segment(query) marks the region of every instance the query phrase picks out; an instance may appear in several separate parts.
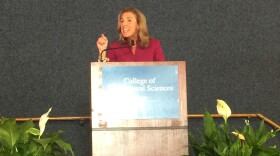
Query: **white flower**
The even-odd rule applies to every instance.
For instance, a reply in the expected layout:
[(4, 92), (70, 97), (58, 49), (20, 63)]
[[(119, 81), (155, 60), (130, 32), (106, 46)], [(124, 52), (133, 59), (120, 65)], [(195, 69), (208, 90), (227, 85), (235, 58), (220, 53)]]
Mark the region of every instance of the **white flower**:
[(39, 125), (40, 131), (39, 140), (40, 138), (43, 133), (45, 129), (46, 124), (49, 118), (48, 115), (50, 112), (52, 108), (51, 108), (47, 111), (49, 112), (47, 112), (41, 116), (40, 120), (39, 121)]
[(219, 115), (220, 115), (224, 118), (225, 122), (227, 122), (227, 118), (231, 115), (231, 110), (230, 108), (223, 100), (217, 99), (217, 111)]
[(245, 139), (244, 135), (241, 134), (236, 132), (230, 132), (236, 136), (241, 140), (245, 141)]
[(247, 119), (246, 118), (245, 123), (246, 125), (250, 125), (250, 121)]

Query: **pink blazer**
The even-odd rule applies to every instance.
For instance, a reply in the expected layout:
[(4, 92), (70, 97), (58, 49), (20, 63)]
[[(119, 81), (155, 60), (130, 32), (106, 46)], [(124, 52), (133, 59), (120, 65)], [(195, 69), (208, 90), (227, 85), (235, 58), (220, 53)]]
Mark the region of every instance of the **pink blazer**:
[[(142, 48), (138, 45), (140, 44), (136, 44), (137, 47), (136, 48), (135, 54), (133, 54), (131, 48), (127, 48), (108, 50), (107, 52), (107, 56), (110, 60), (110, 62), (145, 62), (160, 61), (164, 61), (165, 59), (163, 51), (160, 44), (160, 41), (156, 39), (150, 38), (149, 40), (149, 44), (147, 48)], [(115, 48), (120, 47), (120, 45), (118, 41), (115, 41), (109, 45), (109, 48)], [(128, 43), (124, 46), (128, 46), (129, 45)]]

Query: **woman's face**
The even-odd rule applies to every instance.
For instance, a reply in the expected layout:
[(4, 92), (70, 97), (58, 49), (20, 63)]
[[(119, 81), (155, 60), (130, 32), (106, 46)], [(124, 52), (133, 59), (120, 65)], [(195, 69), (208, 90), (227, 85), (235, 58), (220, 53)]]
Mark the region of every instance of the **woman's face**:
[(132, 40), (136, 40), (137, 38), (138, 27), (136, 17), (133, 13), (129, 12), (126, 12), (122, 14), (120, 18), (121, 32), (124, 38), (128, 38)]

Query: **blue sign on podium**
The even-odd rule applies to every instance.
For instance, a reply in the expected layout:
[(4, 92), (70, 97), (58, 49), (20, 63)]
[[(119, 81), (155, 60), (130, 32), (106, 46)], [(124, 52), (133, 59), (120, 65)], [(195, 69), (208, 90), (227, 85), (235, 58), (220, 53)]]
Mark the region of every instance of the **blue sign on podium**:
[(107, 115), (109, 113), (120, 119), (156, 119), (175, 118), (179, 118), (179, 108), (178, 85), (178, 66), (174, 65), (166, 65), (162, 66), (102, 66), (102, 93), (104, 100), (103, 107), (111, 108), (108, 110), (107, 108)]

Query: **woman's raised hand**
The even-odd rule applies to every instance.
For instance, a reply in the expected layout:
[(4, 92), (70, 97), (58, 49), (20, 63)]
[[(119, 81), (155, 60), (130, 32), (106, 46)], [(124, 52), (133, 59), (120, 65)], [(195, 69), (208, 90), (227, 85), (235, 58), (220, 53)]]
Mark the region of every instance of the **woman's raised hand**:
[(98, 39), (96, 43), (97, 47), (99, 51), (99, 53), (105, 49), (106, 49), (108, 45), (108, 41), (107, 37), (103, 34), (101, 34), (101, 35)]

